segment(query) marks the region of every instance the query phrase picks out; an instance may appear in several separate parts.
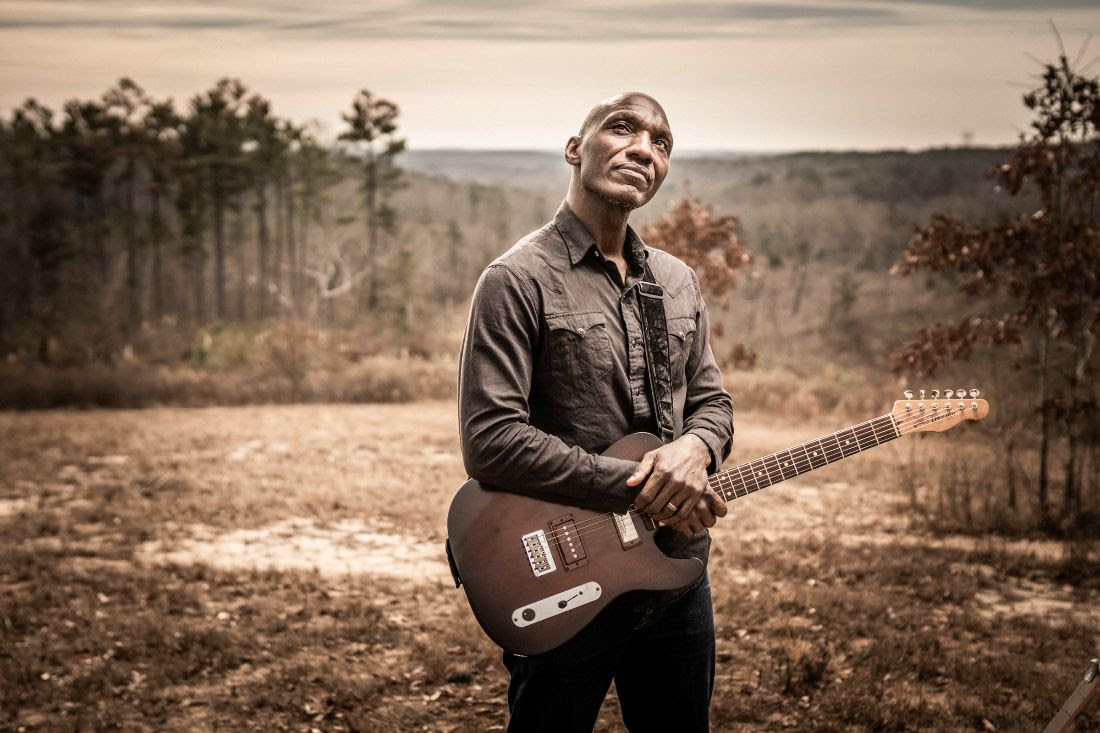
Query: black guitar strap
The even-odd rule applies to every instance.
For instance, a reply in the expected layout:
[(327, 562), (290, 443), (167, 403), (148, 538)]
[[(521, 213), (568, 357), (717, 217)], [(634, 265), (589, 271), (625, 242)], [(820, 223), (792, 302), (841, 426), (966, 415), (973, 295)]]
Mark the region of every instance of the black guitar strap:
[(650, 401), (656, 417), (661, 440), (666, 444), (674, 438), (671, 368), (667, 325), (663, 301), (663, 287), (656, 282), (647, 261), (644, 267), (643, 279), (636, 285), (640, 308)]

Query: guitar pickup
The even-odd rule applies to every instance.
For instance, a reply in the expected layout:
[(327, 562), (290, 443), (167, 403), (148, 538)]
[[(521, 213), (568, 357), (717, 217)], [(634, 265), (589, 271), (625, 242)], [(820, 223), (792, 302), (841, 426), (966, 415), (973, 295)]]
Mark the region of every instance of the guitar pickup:
[(624, 514), (612, 514), (620, 542), (623, 549), (627, 550), (640, 545), (642, 542), (631, 514), (629, 512)]
[(550, 522), (551, 535), (555, 538), (559, 552), (563, 560), (565, 570), (568, 571), (587, 564), (588, 558), (576, 527), (576, 523), (571, 513)]

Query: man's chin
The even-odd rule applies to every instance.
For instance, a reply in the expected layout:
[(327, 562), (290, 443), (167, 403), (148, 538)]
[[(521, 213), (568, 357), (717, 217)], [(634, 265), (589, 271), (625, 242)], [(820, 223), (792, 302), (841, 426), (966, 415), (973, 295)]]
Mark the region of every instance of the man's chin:
[(635, 189), (629, 188), (625, 191), (596, 189), (592, 191), (600, 198), (611, 205), (628, 210), (633, 210), (641, 207), (648, 201), (647, 197)]

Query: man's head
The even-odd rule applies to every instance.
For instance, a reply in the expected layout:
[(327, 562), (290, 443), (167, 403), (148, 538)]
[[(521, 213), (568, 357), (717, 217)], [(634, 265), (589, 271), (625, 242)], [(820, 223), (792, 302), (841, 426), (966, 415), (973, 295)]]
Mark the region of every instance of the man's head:
[(642, 206), (652, 198), (667, 175), (673, 140), (666, 114), (660, 104), (650, 96), (639, 92), (630, 92), (611, 97), (600, 102), (588, 113), (578, 134), (568, 139), (565, 150), (565, 159), (573, 168), (572, 192), (577, 195), (593, 195), (622, 208), (633, 209)]

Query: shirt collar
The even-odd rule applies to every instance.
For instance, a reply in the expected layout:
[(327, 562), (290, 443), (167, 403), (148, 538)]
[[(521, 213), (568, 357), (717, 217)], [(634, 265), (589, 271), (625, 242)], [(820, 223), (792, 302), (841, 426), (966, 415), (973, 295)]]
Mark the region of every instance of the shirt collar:
[[(564, 199), (555, 215), (553, 223), (563, 238), (571, 265), (576, 266), (597, 247), (593, 237), (587, 230), (568, 204)], [(624, 253), (628, 262), (630, 274), (640, 277), (649, 254), (648, 249), (634, 229), (628, 223)]]

